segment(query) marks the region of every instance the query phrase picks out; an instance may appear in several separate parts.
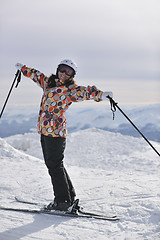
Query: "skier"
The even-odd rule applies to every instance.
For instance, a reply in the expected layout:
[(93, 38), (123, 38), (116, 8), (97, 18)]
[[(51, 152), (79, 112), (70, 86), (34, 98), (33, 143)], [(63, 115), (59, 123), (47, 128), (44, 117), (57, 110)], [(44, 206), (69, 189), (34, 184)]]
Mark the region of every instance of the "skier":
[(48, 77), (39, 71), (33, 68), (29, 68), (25, 65), (18, 63), (15, 65), (17, 69), (21, 71), (23, 75), (32, 79), (36, 83), (43, 89), (43, 94), (40, 106), (38, 121), (38, 131), (41, 136), (41, 143), (44, 159), (52, 182), (54, 195), (54, 199), (47, 207), (48, 210), (56, 210), (67, 211), (70, 206), (74, 203), (76, 194), (70, 178), (63, 164), (64, 152), (66, 144), (66, 136), (67, 132), (66, 123), (65, 112), (73, 102), (77, 102), (85, 100), (90, 100), (92, 99), (98, 102), (105, 100), (109, 97), (113, 97), (111, 92), (104, 92), (98, 89), (94, 86), (79, 86), (75, 83), (74, 78), (77, 72), (77, 66), (72, 60), (66, 59), (61, 61), (57, 68), (56, 73)]

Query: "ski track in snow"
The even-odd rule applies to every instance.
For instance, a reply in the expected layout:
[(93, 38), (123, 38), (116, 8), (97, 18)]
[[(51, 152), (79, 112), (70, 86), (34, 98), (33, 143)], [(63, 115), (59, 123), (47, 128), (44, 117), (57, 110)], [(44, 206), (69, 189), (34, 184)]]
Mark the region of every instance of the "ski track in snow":
[[(156, 240), (160, 239), (160, 209), (159, 174), (160, 159), (146, 143), (143, 139), (131, 137), (96, 129), (89, 129), (73, 133), (68, 136), (65, 159), (65, 163), (74, 185), (81, 204), (85, 210), (92, 211), (109, 215), (118, 215), (121, 221), (113, 222), (109, 222), (101, 220), (83, 219), (74, 219), (65, 217), (42, 215), (18, 213), (6, 211), (0, 211), (1, 218), (0, 223), (0, 239), (3, 240), (36, 240), (72, 240), (93, 239), (104, 240), (108, 239), (115, 240), (136, 240)], [(17, 135), (3, 139), (0, 138), (0, 148), (1, 186), (0, 205), (5, 206), (16, 207), (33, 208), (37, 209), (39, 207), (19, 203), (14, 200), (14, 195), (26, 200), (47, 204), (52, 200), (52, 188), (49, 175), (43, 161), (38, 134), (28, 133), (22, 135)], [(160, 149), (160, 143), (152, 142), (157, 149)]]

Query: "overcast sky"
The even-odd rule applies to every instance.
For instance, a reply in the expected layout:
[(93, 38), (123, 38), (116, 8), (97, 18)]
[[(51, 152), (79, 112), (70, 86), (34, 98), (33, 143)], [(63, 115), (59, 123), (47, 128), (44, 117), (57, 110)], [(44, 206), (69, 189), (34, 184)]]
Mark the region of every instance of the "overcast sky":
[[(44, 0), (1, 0), (0, 9), (0, 62), (0, 79), (1, 83), (5, 81), (4, 88), (1, 96), (6, 94), (6, 89), (11, 83), (15, 73), (15, 63), (19, 62), (38, 69), (48, 75), (54, 73), (58, 63), (65, 58), (72, 58), (78, 65), (77, 81), (87, 80), (93, 82), (99, 80), (101, 88), (103, 82), (105, 88), (107, 83), (114, 79), (127, 83), (123, 88), (129, 88), (128, 81), (132, 82), (136, 79), (137, 89), (139, 84), (142, 91), (141, 95), (145, 94), (141, 85), (145, 80), (149, 90), (152, 91), (151, 95), (155, 97), (155, 102), (159, 102), (160, 98), (158, 94), (160, 89), (160, 0)], [(151, 82), (156, 85), (150, 89)]]

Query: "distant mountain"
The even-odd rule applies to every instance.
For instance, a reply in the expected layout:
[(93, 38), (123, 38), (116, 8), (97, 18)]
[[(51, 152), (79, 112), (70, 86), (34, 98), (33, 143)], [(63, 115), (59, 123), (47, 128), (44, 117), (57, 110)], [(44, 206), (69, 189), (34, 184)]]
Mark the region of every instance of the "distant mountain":
[[(87, 104), (82, 106), (75, 103), (73, 107), (72, 107), (66, 112), (68, 131), (70, 133), (80, 130), (91, 128), (96, 128), (105, 130), (113, 132), (118, 132), (124, 135), (128, 135), (136, 137), (140, 137), (139, 133), (135, 129), (119, 111), (118, 109), (115, 114), (115, 120), (113, 121), (112, 117), (112, 113), (110, 110), (110, 106), (98, 103), (88, 107)], [(160, 142), (160, 104), (156, 104), (154, 105), (150, 105), (138, 107), (131, 107), (121, 106), (122, 109), (133, 122), (142, 132), (148, 139)], [(38, 115), (38, 111), (33, 111), (32, 108), (32, 114), (27, 108), (26, 112), (19, 110), (20, 114), (14, 113), (9, 109), (2, 118), (0, 122), (0, 137), (6, 137), (17, 134), (22, 134), (31, 132), (36, 129)]]

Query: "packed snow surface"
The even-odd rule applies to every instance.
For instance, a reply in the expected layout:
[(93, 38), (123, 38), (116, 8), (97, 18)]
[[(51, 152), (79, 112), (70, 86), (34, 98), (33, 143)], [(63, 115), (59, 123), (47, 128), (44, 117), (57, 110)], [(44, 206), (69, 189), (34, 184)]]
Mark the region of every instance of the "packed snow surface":
[[(66, 217), (21, 213), (1, 210), (0, 231), (0, 240), (36, 240), (84, 240), (93, 239), (104, 240), (108, 239), (115, 240), (156, 240), (160, 239), (160, 194), (159, 190), (160, 182), (160, 158), (142, 138), (136, 138), (102, 130), (92, 128), (71, 133), (68, 136), (64, 162), (72, 180), (81, 204), (85, 210), (112, 215), (116, 215), (121, 219), (116, 222), (111, 222), (102, 220), (88, 219), (76, 219)], [(1, 206), (28, 208), (32, 209), (37, 207), (16, 202), (14, 198), (16, 196), (22, 199), (47, 204), (53, 199), (51, 181), (44, 164), (39, 141), (39, 135), (35, 133), (27, 133), (23, 135), (17, 135), (4, 139), (0, 138), (0, 165), (1, 171), (0, 180), (0, 190), (1, 188), (0, 203)], [(155, 147), (160, 151), (160, 143), (152, 142)]]

